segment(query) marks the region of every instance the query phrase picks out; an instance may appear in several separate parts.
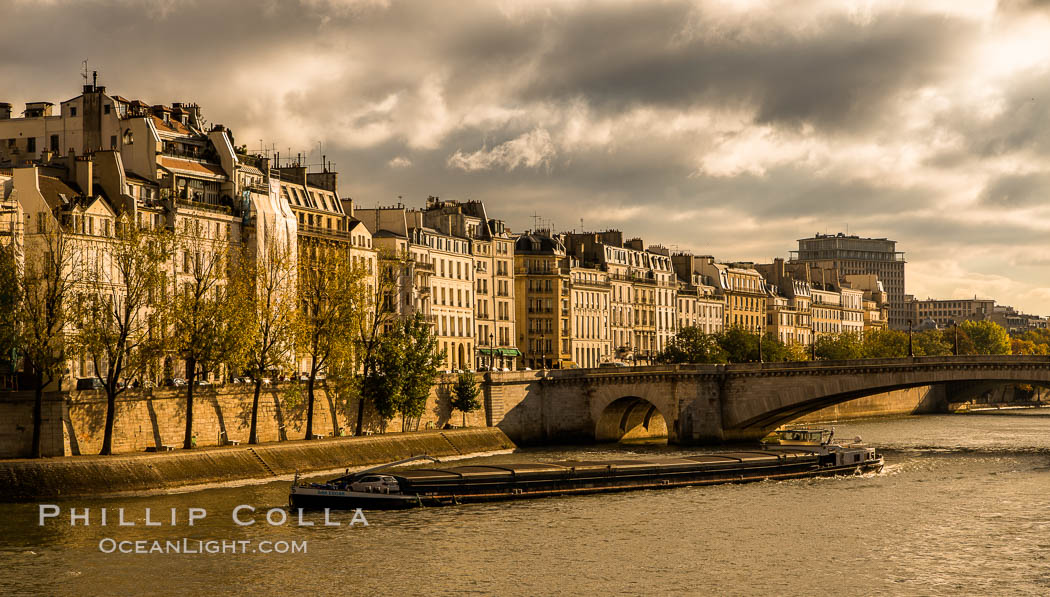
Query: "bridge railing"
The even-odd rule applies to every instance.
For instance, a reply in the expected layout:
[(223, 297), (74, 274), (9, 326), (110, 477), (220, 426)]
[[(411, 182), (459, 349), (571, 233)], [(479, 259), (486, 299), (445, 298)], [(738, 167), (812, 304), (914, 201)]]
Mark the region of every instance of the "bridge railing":
[(494, 378), (523, 373), (528, 377), (568, 379), (587, 377), (612, 377), (644, 374), (651, 375), (685, 373), (708, 374), (816, 370), (939, 365), (1033, 365), (1050, 366), (1050, 356), (1038, 355), (962, 355), (958, 356), (935, 356), (841, 360), (796, 361), (768, 363), (688, 364), (667, 364), (631, 367), (559, 369), (506, 373), (493, 373)]

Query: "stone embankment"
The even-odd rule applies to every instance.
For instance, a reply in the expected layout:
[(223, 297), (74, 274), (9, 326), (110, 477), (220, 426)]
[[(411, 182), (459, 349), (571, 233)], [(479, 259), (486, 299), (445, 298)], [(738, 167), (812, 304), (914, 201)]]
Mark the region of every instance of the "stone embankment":
[(251, 446), (221, 447), (159, 453), (109, 456), (85, 456), (42, 459), (0, 460), (0, 501), (26, 501), (155, 491), (189, 486), (278, 477), (300, 472), (320, 471), (385, 463), (425, 453), (438, 458), (513, 449), (514, 443), (498, 428), (470, 428), (455, 430), (384, 434), (373, 436), (273, 443)]

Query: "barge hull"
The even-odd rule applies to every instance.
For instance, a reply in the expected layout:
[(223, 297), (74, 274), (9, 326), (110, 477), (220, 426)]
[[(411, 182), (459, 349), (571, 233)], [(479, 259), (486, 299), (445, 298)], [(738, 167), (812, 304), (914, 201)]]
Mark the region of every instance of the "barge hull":
[(574, 495), (734, 483), (857, 474), (882, 471), (883, 461), (880, 456), (877, 460), (838, 466), (821, 465), (814, 460), (784, 465), (685, 471), (678, 473), (602, 476), (564, 476), (556, 478), (517, 480), (489, 483), (459, 482), (455, 486), (433, 487), (420, 483), (400, 494), (384, 494), (303, 487), (294, 487), (290, 496), (290, 505), (295, 508), (312, 509), (398, 509), (431, 506), (441, 506), (475, 502), (527, 499), (560, 495)]

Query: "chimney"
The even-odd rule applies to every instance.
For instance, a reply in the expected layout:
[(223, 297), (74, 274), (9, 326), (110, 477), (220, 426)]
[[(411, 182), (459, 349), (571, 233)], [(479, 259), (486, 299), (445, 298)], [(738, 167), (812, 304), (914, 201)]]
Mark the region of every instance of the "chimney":
[(89, 197), (93, 197), (93, 163), (88, 156), (81, 156), (76, 158), (74, 162), (75, 180), (83, 195)]
[(326, 171), (319, 173), (310, 173), (306, 175), (307, 184), (333, 192), (337, 194), (337, 173), (328, 171)]
[(10, 103), (6, 102), (0, 102), (0, 119), (11, 119), (11, 111), (12, 107)]

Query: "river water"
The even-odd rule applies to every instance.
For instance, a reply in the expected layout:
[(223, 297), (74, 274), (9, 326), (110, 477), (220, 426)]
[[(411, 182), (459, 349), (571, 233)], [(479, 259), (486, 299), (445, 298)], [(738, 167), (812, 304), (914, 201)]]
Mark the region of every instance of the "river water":
[[(861, 436), (885, 454), (888, 466), (882, 474), (555, 498), (397, 512), (365, 512), (368, 526), (352, 523), (352, 513), (334, 513), (327, 528), (322, 515), (307, 514), (308, 526), (266, 524), (265, 510), (286, 504), (288, 482), (167, 495), (58, 502), (62, 514), (38, 525), (38, 504), (0, 504), (0, 594), (126, 595), (171, 594), (333, 595), (338, 594), (627, 594), (1050, 595), (1050, 412), (1044, 410), (962, 415), (925, 416), (837, 424), (837, 437)], [(543, 449), (490, 457), (499, 461), (575, 458), (582, 459), (696, 452), (675, 447), (638, 445), (613, 447)], [(185, 538), (190, 551), (207, 551), (205, 541), (251, 541), (245, 553), (103, 553), (118, 542), (140, 540), (143, 550)], [(256, 508), (254, 526), (235, 526), (230, 513), (240, 503)], [(306, 540), (306, 553), (259, 553), (264, 541), (272, 548)], [(69, 526), (70, 507), (90, 508), (90, 526)], [(207, 517), (187, 526), (188, 508), (206, 508)], [(166, 526), (143, 528), (147, 506)], [(136, 527), (120, 527), (113, 524), (119, 507)], [(107, 508), (109, 525), (100, 526), (100, 508)], [(176, 508), (176, 526), (170, 526), (170, 508)]]

